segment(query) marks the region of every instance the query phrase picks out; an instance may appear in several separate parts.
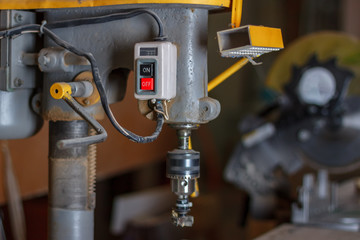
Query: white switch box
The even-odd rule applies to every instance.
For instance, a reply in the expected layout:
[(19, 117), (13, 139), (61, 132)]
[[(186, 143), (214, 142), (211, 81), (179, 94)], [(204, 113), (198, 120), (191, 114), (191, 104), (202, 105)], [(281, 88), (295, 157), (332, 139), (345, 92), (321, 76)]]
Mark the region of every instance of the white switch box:
[(142, 100), (147, 100), (154, 99), (165, 100), (174, 98), (176, 95), (176, 76), (177, 54), (177, 49), (175, 45), (170, 42), (158, 41), (160, 42), (148, 42), (136, 43), (135, 48), (135, 98)]

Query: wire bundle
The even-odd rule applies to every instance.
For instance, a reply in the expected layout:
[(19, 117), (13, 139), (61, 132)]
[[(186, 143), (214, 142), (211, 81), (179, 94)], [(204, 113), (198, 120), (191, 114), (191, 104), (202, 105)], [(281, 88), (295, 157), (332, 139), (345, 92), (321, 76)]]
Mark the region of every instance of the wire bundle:
[(51, 23), (47, 24), (44, 20), (42, 25), (38, 24), (29, 24), (0, 31), (0, 38), (7, 38), (17, 36), (26, 33), (32, 33), (37, 32), (46, 35), (58, 45), (79, 56), (85, 57), (90, 63), (95, 85), (99, 93), (102, 106), (107, 116), (112, 124), (119, 132), (130, 140), (139, 143), (148, 143), (154, 141), (159, 135), (162, 129), (164, 122), (163, 107), (161, 101), (157, 101), (155, 104), (156, 109), (161, 111), (157, 111), (157, 123), (156, 128), (152, 135), (144, 137), (136, 134), (122, 127), (115, 118), (111, 110), (107, 99), (106, 92), (101, 80), (100, 70), (99, 69), (96, 60), (92, 54), (92, 53), (83, 51), (57, 36), (50, 28), (59, 28), (81, 26), (79, 25), (95, 24), (118, 20), (125, 19), (137, 16), (141, 14), (149, 14), (155, 20), (159, 27), (158, 36), (153, 40), (162, 40), (166, 39), (164, 34), (163, 25), (159, 17), (154, 12), (142, 9), (132, 11), (123, 13), (112, 14), (98, 17), (94, 17), (69, 20)]

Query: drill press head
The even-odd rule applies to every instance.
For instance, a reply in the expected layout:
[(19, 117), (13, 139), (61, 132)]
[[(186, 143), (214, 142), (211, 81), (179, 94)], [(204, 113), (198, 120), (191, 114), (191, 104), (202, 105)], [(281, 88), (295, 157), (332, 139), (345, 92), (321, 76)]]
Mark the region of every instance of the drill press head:
[[(156, 51), (147, 52), (141, 55), (141, 45), (145, 50), (149, 46), (141, 43), (139, 54), (135, 54), (136, 64), (136, 80), (139, 86), (137, 96), (141, 94), (139, 104), (142, 114), (149, 118), (153, 115), (148, 103), (153, 98), (158, 98), (165, 101), (164, 113), (166, 113), (166, 123), (171, 125), (177, 131), (179, 142), (178, 148), (168, 153), (167, 168), (167, 175), (171, 180), (172, 191), (176, 194), (178, 198), (172, 214), (175, 225), (180, 226), (193, 226), (193, 217), (187, 215), (190, 210), (191, 205), (189, 198), (196, 188), (196, 180), (199, 176), (199, 153), (191, 149), (189, 142), (191, 130), (196, 129), (198, 125), (208, 123), (219, 115), (221, 107), (218, 101), (207, 96), (207, 42), (208, 36), (207, 28), (208, 22), (208, 9), (197, 8), (193, 9), (177, 8), (176, 10), (162, 11), (162, 15), (167, 13), (165, 25), (167, 30), (167, 40), (176, 46), (176, 54), (160, 54), (167, 48), (161, 47), (159, 43), (149, 43), (152, 50), (158, 49), (158, 56), (154, 56)], [(176, 64), (176, 73), (174, 67), (174, 76), (160, 74), (161, 70), (169, 69), (171, 63)], [(165, 85), (176, 88), (176, 96), (167, 93)], [(174, 57), (174, 61), (159, 58), (168, 55)], [(156, 97), (160, 89), (164, 89), (162, 96)], [(153, 55), (151, 56), (140, 56), (142, 55)], [(153, 74), (149, 77), (149, 72)], [(181, 17), (182, 21), (178, 22)]]

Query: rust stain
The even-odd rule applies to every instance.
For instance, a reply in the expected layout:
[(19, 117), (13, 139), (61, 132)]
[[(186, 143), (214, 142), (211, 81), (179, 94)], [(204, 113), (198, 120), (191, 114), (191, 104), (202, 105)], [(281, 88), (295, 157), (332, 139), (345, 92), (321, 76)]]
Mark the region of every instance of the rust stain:
[(77, 116), (70, 112), (66, 112), (62, 110), (63, 109), (57, 106), (53, 106), (55, 107), (50, 108), (50, 110), (46, 113), (44, 117), (46, 120), (53, 121), (58, 121), (75, 120), (81, 120), (81, 116)]
[[(81, 120), (85, 120), (73, 111), (68, 112), (57, 106), (53, 106), (46, 114), (45, 112), (44, 116), (43, 116), (45, 120), (54, 121), (68, 121)], [(97, 106), (92, 111), (92, 112), (96, 112), (96, 114), (91, 113), (92, 117), (93, 117), (98, 120), (100, 120), (104, 119), (105, 116), (104, 111), (103, 112), (101, 105)]]

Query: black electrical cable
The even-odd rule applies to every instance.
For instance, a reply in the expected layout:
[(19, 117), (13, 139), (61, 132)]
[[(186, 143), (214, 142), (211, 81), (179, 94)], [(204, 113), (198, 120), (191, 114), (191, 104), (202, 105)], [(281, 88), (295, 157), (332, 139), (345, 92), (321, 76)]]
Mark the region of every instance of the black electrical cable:
[[(132, 11), (112, 14), (96, 17), (81, 18), (59, 21), (51, 23), (47, 23), (46, 26), (49, 29), (63, 28), (80, 26), (83, 25), (96, 24), (108, 22), (125, 19), (131, 18), (143, 14), (147, 14), (151, 16), (155, 20), (157, 24), (159, 29), (157, 37), (155, 40), (165, 40), (166, 36), (164, 33), (164, 27), (162, 22), (160, 18), (153, 12), (149, 10), (143, 9), (138, 9)], [(9, 37), (21, 34), (22, 32), (34, 30), (39, 30), (39, 24), (27, 24), (29, 25), (24, 25), (0, 31), (0, 37)]]
[[(160, 133), (162, 129), (164, 122), (164, 117), (162, 113), (157, 113), (157, 123), (156, 128), (152, 135), (144, 137), (136, 134), (122, 127), (116, 120), (111, 110), (107, 99), (106, 92), (102, 84), (100, 72), (95, 59), (91, 53), (82, 51), (59, 37), (53, 32), (49, 29), (43, 25), (35, 24), (31, 24), (0, 31), (0, 38), (9, 37), (21, 34), (26, 32), (37, 31), (46, 35), (58, 45), (79, 56), (85, 57), (90, 63), (95, 85), (99, 93), (102, 106), (111, 123), (119, 132), (132, 141), (139, 143), (148, 143), (156, 140)], [(163, 107), (161, 101), (156, 101), (155, 106), (159, 111), (163, 112)]]
[[(123, 128), (116, 120), (111, 110), (107, 99), (106, 92), (102, 84), (101, 79), (100, 72), (95, 59), (91, 53), (81, 51), (64, 40), (60, 38), (53, 32), (47, 28), (43, 26), (43, 33), (51, 39), (58, 45), (79, 56), (85, 57), (90, 63), (95, 84), (99, 93), (101, 102), (105, 112), (113, 126), (122, 134), (129, 139), (135, 142), (140, 143), (148, 143), (153, 141), (157, 138), (161, 131), (164, 123), (164, 116), (158, 112), (157, 116), (157, 124), (156, 128), (154, 132), (151, 136), (143, 137), (135, 134), (130, 131)], [(159, 100), (156, 104), (156, 108), (161, 111), (163, 111), (162, 103)]]
[(39, 31), (41, 25), (37, 24), (27, 24), (29, 25), (24, 25), (16, 27), (10, 29), (2, 30), (0, 32), (0, 37), (2, 38), (11, 37), (22, 34), (23, 32), (30, 31)]
[[(164, 115), (157, 113), (157, 124), (156, 128), (154, 132), (151, 136), (143, 137), (135, 134), (123, 128), (116, 120), (111, 110), (107, 99), (106, 92), (102, 84), (101, 79), (100, 72), (95, 59), (91, 53), (84, 52), (78, 49), (67, 42), (58, 37), (57, 35), (47, 28), (43, 26), (43, 32), (58, 45), (66, 49), (75, 54), (86, 58), (90, 63), (93, 75), (94, 81), (100, 96), (101, 102), (105, 112), (113, 126), (121, 133), (126, 137), (131, 140), (135, 142), (142, 143), (146, 143), (154, 141), (157, 138), (161, 131), (162, 127), (164, 123)], [(162, 106), (161, 102), (157, 102), (156, 107), (160, 110), (162, 110)]]
[(164, 40), (167, 38), (164, 34), (164, 28), (161, 19), (153, 12), (149, 10), (143, 9), (138, 9), (133, 11), (118, 13), (95, 17), (82, 18), (66, 20), (49, 23), (46, 24), (46, 27), (50, 29), (63, 28), (81, 26), (81, 25), (96, 24), (102, 23), (119, 20), (131, 18), (143, 14), (147, 14), (151, 16), (156, 22), (158, 26), (159, 30), (157, 40)]

